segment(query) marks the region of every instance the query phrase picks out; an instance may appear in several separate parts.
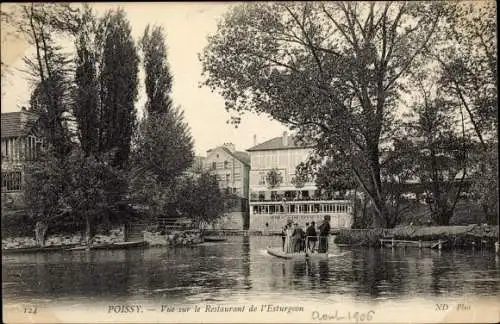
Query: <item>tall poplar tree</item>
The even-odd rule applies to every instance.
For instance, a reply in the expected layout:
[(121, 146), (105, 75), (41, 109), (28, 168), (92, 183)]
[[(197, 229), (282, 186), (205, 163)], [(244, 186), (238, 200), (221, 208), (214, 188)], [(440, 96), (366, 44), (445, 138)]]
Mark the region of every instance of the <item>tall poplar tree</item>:
[(99, 75), (98, 79), (100, 100), (98, 109), (100, 121), (100, 128), (98, 132), (98, 152), (105, 152), (117, 150), (113, 164), (119, 167), (126, 167), (128, 163), (132, 136), (136, 126), (136, 116), (135, 103), (138, 93), (138, 69), (139, 59), (134, 41), (131, 34), (131, 27), (122, 8), (112, 11), (108, 11), (100, 23), (99, 30), (97, 36), (97, 42), (100, 50)]
[(75, 42), (76, 54), (76, 60), (75, 81), (73, 114), (75, 116), (78, 127), (78, 138), (85, 156), (96, 155), (98, 152), (100, 121), (98, 111), (100, 102), (99, 93), (99, 85), (97, 81), (98, 72), (97, 67), (97, 52), (95, 46), (95, 36), (97, 31), (96, 18), (93, 14), (89, 6), (85, 4), (85, 11), (83, 12), (79, 34)]
[(156, 26), (152, 28), (148, 25), (141, 40), (141, 44), (145, 74), (145, 86), (147, 97), (145, 109), (145, 117), (141, 120), (137, 134), (136, 152), (137, 165), (154, 173), (162, 185), (171, 186), (177, 177), (191, 165), (194, 159), (193, 142), (188, 125), (184, 119), (184, 114), (180, 107), (174, 106), (171, 96), (173, 78), (169, 68), (164, 32), (162, 27)]

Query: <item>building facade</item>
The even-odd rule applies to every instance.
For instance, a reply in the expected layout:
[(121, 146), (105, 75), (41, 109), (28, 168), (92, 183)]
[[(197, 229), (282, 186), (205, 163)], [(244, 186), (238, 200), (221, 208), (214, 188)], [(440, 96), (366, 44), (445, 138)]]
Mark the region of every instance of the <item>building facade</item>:
[(37, 119), (36, 114), (28, 111), (23, 107), (20, 112), (1, 113), (1, 146), (2, 202), (2, 211), (8, 212), (10, 210), (22, 209), (24, 205), (23, 196), (23, 191), (25, 172), (24, 167), (26, 163), (32, 161), (37, 158), (38, 153), (43, 142), (41, 138), (37, 135), (35, 126)]
[(289, 218), (303, 226), (308, 222), (314, 221), (319, 224), (325, 215), (330, 215), (332, 228), (343, 228), (350, 227), (352, 223), (352, 205), (350, 201), (340, 200), (323, 200), (315, 195), (317, 190), (314, 179), (310, 178), (297, 181), (296, 168), (300, 163), (307, 160), (312, 150), (311, 146), (298, 144), (294, 138), (285, 132), (283, 135), (254, 146), (247, 150), (250, 154), (251, 165), (249, 190), (250, 224), (250, 230), (279, 232)]
[(245, 152), (235, 150), (234, 144), (230, 143), (226, 143), (223, 145), (207, 151), (207, 157), (203, 160), (204, 169), (217, 178), (219, 184), (219, 188), (226, 193), (230, 193), (237, 197), (231, 209), (226, 211), (219, 221), (213, 226), (217, 228), (230, 229), (235, 229), (239, 230), (244, 229), (248, 226), (248, 197), (250, 162), (249, 154)]

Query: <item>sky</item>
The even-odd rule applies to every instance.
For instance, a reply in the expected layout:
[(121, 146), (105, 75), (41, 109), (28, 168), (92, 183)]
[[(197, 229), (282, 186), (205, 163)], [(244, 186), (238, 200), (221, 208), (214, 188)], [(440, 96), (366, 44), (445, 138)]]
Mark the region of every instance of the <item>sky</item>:
[[(195, 154), (205, 156), (207, 150), (227, 142), (235, 144), (237, 150), (246, 150), (254, 145), (254, 134), (259, 143), (280, 135), (287, 129), (282, 125), (266, 116), (258, 116), (254, 114), (246, 114), (238, 128), (227, 123), (231, 115), (225, 110), (223, 98), (206, 87), (199, 87), (201, 77), (201, 64), (198, 59), (198, 55), (207, 44), (207, 36), (216, 32), (217, 22), (234, 3), (226, 2), (190, 3), (122, 3), (118, 4), (108, 3), (99, 3), (92, 6), (100, 15), (107, 10), (120, 6), (124, 9), (131, 24), (133, 37), (138, 40), (147, 24), (162, 25), (166, 32), (166, 41), (168, 48), (168, 59), (174, 79), (172, 95), (175, 104), (181, 106), (184, 111), (186, 120), (190, 127), (195, 144)], [(31, 53), (29, 45), (20, 40), (4, 37), (3, 31), (1, 47), (2, 61), (9, 63), (11, 73), (2, 79), (2, 91), (1, 112), (19, 111), (22, 106), (27, 106), (31, 89), (24, 73), (17, 70), (23, 68), (22, 57)], [(140, 95), (136, 105), (139, 111), (145, 106), (144, 87), (141, 81)]]

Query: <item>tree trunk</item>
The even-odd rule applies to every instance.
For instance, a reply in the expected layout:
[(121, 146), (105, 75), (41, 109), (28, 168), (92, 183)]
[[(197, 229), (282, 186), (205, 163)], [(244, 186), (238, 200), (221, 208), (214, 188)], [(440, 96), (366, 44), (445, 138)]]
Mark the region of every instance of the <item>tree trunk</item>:
[(85, 243), (87, 247), (90, 247), (91, 241), (91, 226), (89, 217), (87, 215), (86, 219), (85, 236)]
[(43, 221), (37, 221), (35, 225), (35, 237), (37, 245), (41, 247), (44, 247), (45, 245), (46, 234), (48, 229), (48, 225)]
[(379, 156), (378, 143), (368, 143), (369, 147), (368, 152), (369, 166), (370, 168), (372, 188), (373, 192), (372, 199), (375, 206), (376, 216), (373, 220), (373, 224), (375, 228), (385, 228), (387, 225), (388, 216), (387, 211), (387, 207), (385, 202), (385, 198), (382, 186), (380, 171), (380, 165)]

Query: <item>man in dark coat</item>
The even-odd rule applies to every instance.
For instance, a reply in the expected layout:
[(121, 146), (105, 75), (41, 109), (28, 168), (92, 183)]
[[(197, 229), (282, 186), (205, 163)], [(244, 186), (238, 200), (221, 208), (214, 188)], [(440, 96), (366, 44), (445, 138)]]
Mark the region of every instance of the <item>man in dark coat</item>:
[(309, 246), (305, 247), (310, 251), (313, 252), (316, 246), (317, 236), (316, 230), (315, 227), (315, 222), (313, 221), (310, 226), (309, 225), (306, 230), (307, 242), (308, 242), (307, 245)]
[(328, 250), (328, 237), (330, 233), (330, 229), (329, 219), (330, 219), (329, 215), (326, 215), (322, 223), (319, 227), (319, 237), (320, 235), (319, 241), (318, 252), (321, 253), (326, 253)]
[(303, 249), (303, 243), (305, 235), (305, 234), (304, 230), (300, 227), (299, 228), (298, 223), (295, 223), (294, 231), (292, 234), (293, 244), (294, 248), (294, 252), (301, 252)]

